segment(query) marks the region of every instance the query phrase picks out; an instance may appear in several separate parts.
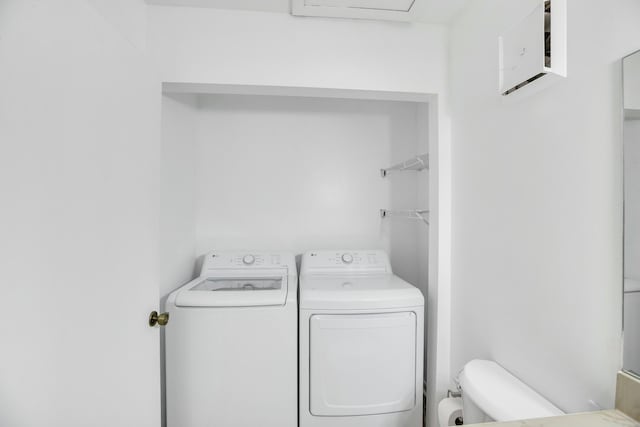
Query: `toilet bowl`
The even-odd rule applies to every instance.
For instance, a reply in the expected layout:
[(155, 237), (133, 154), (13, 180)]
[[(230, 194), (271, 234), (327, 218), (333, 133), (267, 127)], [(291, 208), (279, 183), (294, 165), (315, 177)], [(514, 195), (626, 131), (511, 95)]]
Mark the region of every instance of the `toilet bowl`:
[(561, 410), (495, 362), (475, 359), (467, 363), (459, 377), (459, 383), (462, 391), (463, 413), (464, 424), (469, 424), (496, 421), (508, 421), (556, 416), (564, 414)]

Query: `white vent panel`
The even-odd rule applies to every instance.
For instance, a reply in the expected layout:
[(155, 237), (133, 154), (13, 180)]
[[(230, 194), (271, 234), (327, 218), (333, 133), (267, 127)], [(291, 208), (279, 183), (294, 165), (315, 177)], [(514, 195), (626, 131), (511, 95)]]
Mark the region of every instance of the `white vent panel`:
[(309, 16), (366, 19), (400, 21), (408, 21), (412, 20), (413, 14), (413, 7), (415, 0), (292, 0), (292, 14), (300, 16)]
[(567, 11), (567, 0), (532, 0), (537, 6), (524, 19), (518, 19), (517, 23), (499, 37), (499, 90), (502, 95), (533, 93), (533, 88), (541, 89), (545, 86), (540, 82), (544, 81), (548, 83), (567, 76), (567, 35), (566, 31)]
[(315, 7), (323, 7), (346, 8), (365, 9), (386, 11), (409, 12), (415, 0), (305, 0), (305, 5)]

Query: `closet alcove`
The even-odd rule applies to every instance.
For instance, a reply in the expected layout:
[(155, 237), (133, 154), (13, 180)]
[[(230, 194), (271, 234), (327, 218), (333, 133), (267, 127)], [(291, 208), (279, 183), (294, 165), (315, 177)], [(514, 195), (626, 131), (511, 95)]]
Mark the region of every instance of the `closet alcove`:
[(437, 247), (437, 158), (428, 155), (437, 148), (437, 97), (425, 94), (329, 89), (164, 83), (162, 96), (161, 205), (160, 235), (161, 293), (164, 299), (171, 291), (192, 278), (200, 256), (210, 250), (280, 250), (300, 254), (312, 249), (383, 249), (389, 253), (394, 273), (418, 287), (426, 299), (425, 376), (435, 369), (436, 347), (428, 345), (436, 335), (436, 296), (428, 289), (436, 287)]

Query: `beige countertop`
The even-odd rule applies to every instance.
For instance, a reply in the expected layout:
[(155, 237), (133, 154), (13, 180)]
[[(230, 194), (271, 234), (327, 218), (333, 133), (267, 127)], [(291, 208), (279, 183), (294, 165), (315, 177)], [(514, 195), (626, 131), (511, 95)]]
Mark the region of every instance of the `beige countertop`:
[(479, 424), (473, 424), (479, 427), (487, 426), (504, 427), (622, 427), (640, 427), (640, 424), (620, 411), (616, 410), (604, 410), (600, 411), (574, 414), (569, 414), (561, 416), (508, 422), (499, 422)]

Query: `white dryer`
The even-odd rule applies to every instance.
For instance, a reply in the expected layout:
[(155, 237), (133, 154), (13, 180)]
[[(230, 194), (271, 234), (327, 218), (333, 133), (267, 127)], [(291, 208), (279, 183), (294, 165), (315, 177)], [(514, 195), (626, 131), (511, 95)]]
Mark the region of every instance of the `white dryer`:
[(294, 255), (284, 253), (238, 253), (216, 252), (205, 255), (200, 277), (171, 293), (165, 305), (171, 318), (165, 329), (167, 427), (240, 427), (253, 426), (276, 427), (295, 427), (297, 423), (297, 271)]
[(315, 251), (306, 253), (302, 259), (300, 278), (299, 324), (300, 379), (299, 392), (300, 427), (422, 427), (423, 338), (424, 298), (418, 289), (393, 274), (386, 252), (374, 251)]

